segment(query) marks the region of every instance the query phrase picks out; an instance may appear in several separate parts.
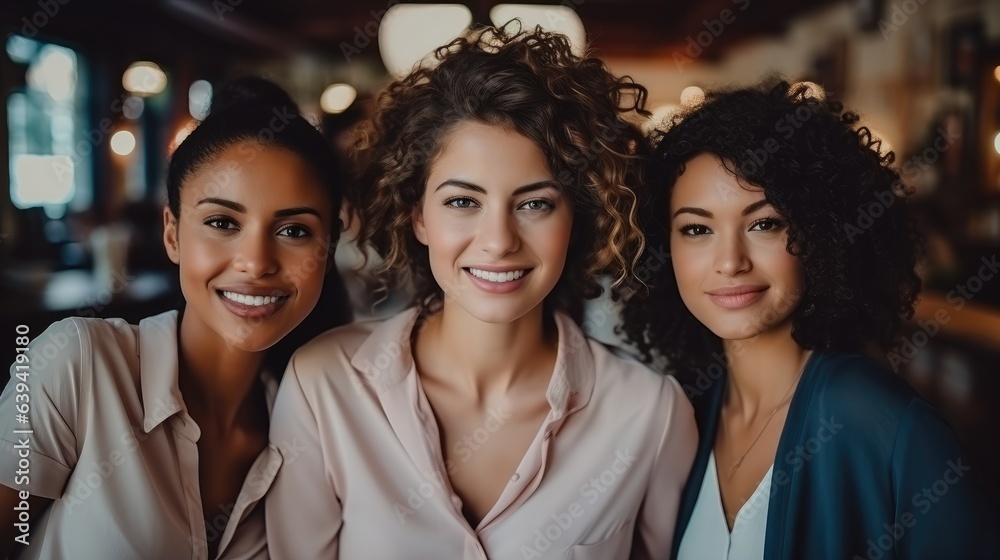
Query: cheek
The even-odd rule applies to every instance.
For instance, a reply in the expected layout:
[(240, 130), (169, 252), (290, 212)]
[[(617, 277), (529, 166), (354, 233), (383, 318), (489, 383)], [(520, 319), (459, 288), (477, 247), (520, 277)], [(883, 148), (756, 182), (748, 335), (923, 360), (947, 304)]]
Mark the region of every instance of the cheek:
[(706, 248), (693, 247), (689, 244), (671, 241), (671, 255), (674, 272), (678, 287), (682, 294), (695, 289), (700, 285), (706, 274), (706, 257), (708, 253)]
[(182, 283), (203, 283), (221, 271), (229, 263), (230, 253), (222, 243), (217, 240), (206, 239), (198, 236), (198, 232), (189, 228), (181, 230), (179, 237), (179, 268)]
[(797, 289), (802, 283), (801, 271), (798, 259), (787, 252), (783, 246), (773, 248), (766, 257), (768, 268), (774, 276), (773, 280), (785, 286), (787, 291), (797, 291)]
[(333, 259), (333, 255), (327, 255), (325, 245), (317, 241), (306, 245), (287, 248), (282, 254), (282, 266), (285, 281), (294, 284), (300, 295), (306, 299), (318, 299), (324, 283), (327, 267), (327, 259)]
[(572, 236), (572, 215), (554, 215), (547, 220), (536, 223), (527, 223), (521, 226), (521, 234), (522, 240), (531, 246), (536, 254), (546, 256), (553, 260), (565, 261), (569, 248), (570, 240)]
[(439, 259), (452, 260), (457, 257), (475, 234), (475, 221), (469, 217), (464, 219), (431, 212), (425, 212), (424, 219), (426, 240), (428, 249), (432, 262)]

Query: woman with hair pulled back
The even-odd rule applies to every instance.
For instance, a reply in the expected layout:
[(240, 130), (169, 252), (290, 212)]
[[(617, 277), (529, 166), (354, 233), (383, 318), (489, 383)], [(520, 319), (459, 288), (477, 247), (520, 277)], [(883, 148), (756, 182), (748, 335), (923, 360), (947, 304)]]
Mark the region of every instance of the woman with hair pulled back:
[[(649, 247), (644, 263), (654, 273), (649, 288), (626, 299), (623, 330), (648, 361), (663, 363), (680, 380), (694, 403), (701, 441), (679, 511), (673, 547), (677, 560), (909, 560), (996, 559), (995, 516), (986, 507), (976, 479), (984, 474), (972, 468), (954, 433), (936, 411), (885, 365), (896, 366), (890, 348), (904, 320), (909, 319), (921, 283), (916, 271), (922, 242), (908, 214), (906, 187), (891, 164), (893, 157), (851, 111), (813, 84), (768, 81), (755, 86), (708, 92), (705, 102), (676, 116), (659, 138), (648, 177), (653, 197), (643, 216)], [(856, 227), (858, 211), (878, 202), (883, 210), (863, 229)]]
[(438, 50), (438, 66), (419, 69), (388, 87), (354, 146), (362, 180), (348, 198), (360, 219), (359, 244), (376, 251), (386, 278), (415, 285), (417, 297), (412, 308), (384, 321), (356, 324), (322, 335), (293, 355), (277, 399), (271, 439), (297, 441), (266, 501), (270, 553), (277, 559), (325, 558), (490, 559), (573, 558), (581, 559), (668, 558), (677, 504), (697, 442), (692, 411), (677, 383), (588, 339), (579, 325), (583, 300), (600, 292), (599, 276), (627, 279), (643, 240), (636, 223), (636, 150), (642, 146), (642, 135), (622, 117), (643, 105), (645, 89), (611, 75), (599, 60), (574, 55), (565, 36), (541, 31), (518, 32), (485, 28)]
[[(299, 114), (297, 106), (281, 88), (261, 78), (244, 78), (218, 91), (210, 114), (175, 151), (168, 168), (168, 203), (163, 212), (165, 249), (179, 270), (183, 307), (130, 324), (118, 319), (69, 318), (55, 323), (30, 343), (25, 359), (11, 366), (11, 380), (0, 399), (2, 445), (0, 471), (4, 555), (19, 542), (15, 557), (35, 559), (267, 559), (262, 498), (281, 464), (280, 443), (268, 444), (269, 415), (279, 375), (294, 347), (315, 333), (350, 321), (349, 309), (329, 257), (339, 236), (342, 177), (334, 155), (320, 133)], [(13, 419), (25, 393), (31, 398), (28, 424), (17, 424)], [(15, 514), (28, 508), (31, 533), (15, 528)], [(16, 474), (27, 447), (31, 473)]]

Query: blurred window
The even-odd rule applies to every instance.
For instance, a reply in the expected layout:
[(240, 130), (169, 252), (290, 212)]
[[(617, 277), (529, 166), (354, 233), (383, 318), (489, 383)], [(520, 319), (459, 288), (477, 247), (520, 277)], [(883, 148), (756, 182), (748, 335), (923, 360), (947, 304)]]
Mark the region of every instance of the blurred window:
[(11, 199), (18, 208), (44, 207), (51, 219), (61, 217), (67, 210), (80, 211), (90, 208), (93, 196), (92, 153), (104, 140), (102, 130), (88, 131), (85, 106), (87, 87), (85, 70), (76, 52), (66, 47), (43, 43), (17, 35), (9, 35), (6, 44), (7, 54), (13, 62), (26, 66), (26, 86), (7, 97)]

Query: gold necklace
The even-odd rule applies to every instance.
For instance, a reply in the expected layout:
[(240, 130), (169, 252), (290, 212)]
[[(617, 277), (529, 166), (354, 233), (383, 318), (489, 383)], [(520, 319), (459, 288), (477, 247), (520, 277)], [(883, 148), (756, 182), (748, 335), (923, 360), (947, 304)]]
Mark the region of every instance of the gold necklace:
[(735, 472), (742, 464), (746, 457), (758, 441), (777, 412), (787, 401), (790, 397), (792, 390), (796, 385), (797, 381), (804, 371), (805, 366), (812, 351), (806, 353), (806, 355), (798, 372), (793, 381), (777, 406), (773, 409), (764, 425), (759, 432), (750, 445), (743, 454), (729, 470), (727, 480), (729, 480), (734, 476)]

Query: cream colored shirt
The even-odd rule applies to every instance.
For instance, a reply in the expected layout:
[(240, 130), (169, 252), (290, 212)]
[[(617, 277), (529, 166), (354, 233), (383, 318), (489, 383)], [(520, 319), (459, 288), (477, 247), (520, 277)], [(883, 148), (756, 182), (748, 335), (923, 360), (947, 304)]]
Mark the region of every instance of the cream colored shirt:
[[(680, 494), (696, 452), (697, 436), (692, 408), (674, 378), (660, 376), (638, 363), (618, 357), (600, 343), (587, 339), (569, 317), (557, 315), (559, 346), (555, 368), (546, 394), (551, 410), (498, 499), (476, 528), (463, 517), (461, 500), (449, 486), (435, 418), (414, 367), (409, 340), (417, 315), (412, 309), (383, 322), (357, 323), (325, 333), (298, 351), (292, 359), (277, 396), (271, 440), (294, 442), (298, 455), (286, 459), (266, 500), (268, 544), (274, 559), (412, 560), (573, 558), (598, 560), (668, 558)], [(500, 418), (481, 429), (498, 429)]]
[(710, 455), (702, 485), (686, 531), (682, 538), (677, 560), (763, 560), (766, 524), (773, 468), (773, 463), (750, 497), (738, 511), (733, 527), (730, 532), (723, 507), (715, 460), (714, 451)]
[[(0, 484), (55, 500), (44, 513), (31, 512), (30, 545), (19, 558), (54, 560), (207, 559), (209, 542), (218, 542), (218, 559), (267, 559), (262, 505), (257, 506), (281, 464), (282, 455), (273, 443), (256, 458), (236, 502), (225, 508), (232, 514), (206, 526), (200, 493), (198, 441), (201, 431), (186, 410), (178, 385), (177, 311), (173, 311), (144, 319), (137, 327), (121, 320), (71, 318), (55, 323), (30, 343), (28, 384), (29, 405), (26, 425), (16, 420), (17, 366), (11, 366), (11, 378), (0, 399)], [(27, 437), (30, 450), (28, 481), (17, 479), (18, 452), (12, 447)], [(269, 391), (269, 405), (275, 390), (272, 379)], [(13, 433), (28, 428), (32, 434)]]

